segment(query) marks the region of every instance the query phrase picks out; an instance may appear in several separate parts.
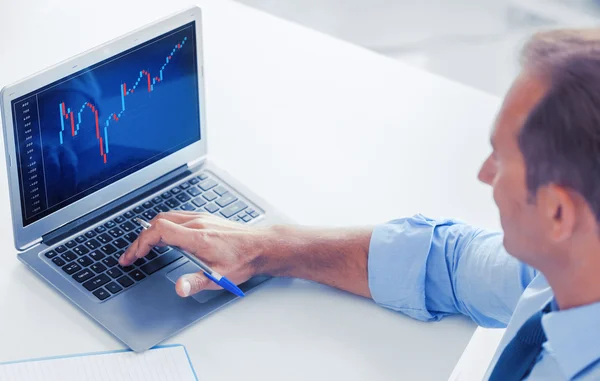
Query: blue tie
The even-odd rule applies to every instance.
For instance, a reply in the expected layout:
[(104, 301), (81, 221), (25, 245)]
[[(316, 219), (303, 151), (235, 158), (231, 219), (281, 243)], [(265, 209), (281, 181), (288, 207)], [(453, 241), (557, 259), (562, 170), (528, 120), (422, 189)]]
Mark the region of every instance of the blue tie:
[(547, 340), (541, 324), (543, 314), (550, 311), (550, 302), (543, 309), (539, 311), (531, 317), (523, 324), (514, 337), (505, 348), (499, 358), (488, 381), (519, 381), (528, 376), (542, 348), (542, 344)]

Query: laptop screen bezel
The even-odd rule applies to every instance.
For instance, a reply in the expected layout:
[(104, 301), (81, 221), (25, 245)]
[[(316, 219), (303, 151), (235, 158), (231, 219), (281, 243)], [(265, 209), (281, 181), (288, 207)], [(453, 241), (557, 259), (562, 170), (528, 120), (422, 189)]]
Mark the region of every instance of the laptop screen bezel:
[[(42, 236), (93, 211), (190, 162), (201, 160), (207, 153), (206, 126), (204, 92), (201, 10), (195, 7), (143, 27), (76, 56), (45, 70), (4, 88), (0, 94), (6, 161), (15, 246), (18, 250), (22, 250), (40, 241)], [(197, 64), (200, 110), (200, 140), (189, 145), (77, 201), (26, 226), (23, 221), (19, 178), (13, 120), (12, 101), (81, 70), (191, 22), (195, 22)]]

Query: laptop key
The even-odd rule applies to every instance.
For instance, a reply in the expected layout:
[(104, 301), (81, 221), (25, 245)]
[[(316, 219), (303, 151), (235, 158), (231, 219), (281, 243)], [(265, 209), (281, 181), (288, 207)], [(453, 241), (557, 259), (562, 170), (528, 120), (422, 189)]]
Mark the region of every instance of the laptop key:
[(145, 209), (141, 206), (137, 206), (133, 209), (134, 213), (139, 214), (143, 212), (144, 210)]
[(224, 186), (220, 185), (215, 188), (212, 190), (220, 196), (222, 196), (227, 193), (228, 193), (228, 191)]
[(105, 258), (105, 255), (101, 252), (98, 250), (94, 250), (96, 251), (92, 251), (89, 255), (91, 259), (95, 261), (99, 261)]
[(106, 300), (110, 295), (107, 291), (102, 288), (99, 289), (93, 292), (93, 295), (97, 297), (100, 301)]
[(171, 192), (174, 195), (176, 195), (180, 193), (181, 191), (181, 189), (180, 189), (176, 187), (176, 188), (171, 189), (170, 193)]
[(87, 256), (83, 256), (77, 260), (77, 263), (81, 265), (83, 267), (87, 267), (94, 263), (94, 261)]
[(251, 216), (247, 215), (246, 214), (243, 218), (242, 216), (242, 220), (245, 222), (249, 222), (252, 219)]
[(208, 178), (208, 175), (204, 174), (202, 174), (197, 177), (197, 178), (201, 180), (204, 180)]
[(126, 267), (121, 266), (119, 267), (122, 271), (127, 272), (134, 270), (135, 267), (133, 266), (124, 266)]
[(161, 197), (166, 200), (167, 199), (173, 196), (172, 195), (169, 191), (167, 191), (163, 193), (162, 192)]
[(95, 239), (91, 239), (85, 243), (85, 246), (92, 250), (99, 248), (101, 246), (100, 242), (99, 242)]
[(218, 197), (216, 193), (212, 191), (204, 193), (202, 197), (204, 197), (206, 200), (211, 201), (215, 200)]
[(118, 279), (117, 278), (117, 282), (121, 285), (126, 288), (129, 287), (134, 284), (134, 281), (126, 275), (125, 275)]
[(82, 243), (85, 242), (86, 238), (86, 237), (82, 235), (77, 237), (76, 237), (75, 241), (78, 243)]
[(152, 201), (155, 205), (158, 204), (162, 203), (163, 199), (159, 196), (152, 198)]
[(259, 216), (259, 215), (256, 211), (252, 211), (251, 213), (250, 211), (250, 215), (254, 218), (260, 217)]
[(146, 210), (143, 214), (142, 212), (142, 217), (143, 217), (148, 221), (150, 221), (151, 220), (159, 214), (154, 211), (155, 210), (149, 209), (151, 210)]
[(122, 238), (117, 238), (119, 239), (116, 239), (111, 243), (115, 246), (120, 249), (128, 246), (129, 244), (126, 240)]
[(149, 261), (154, 259), (158, 257), (158, 254), (152, 250), (145, 256), (145, 259)]
[(228, 218), (234, 215), (247, 208), (247, 205), (242, 201), (238, 201), (236, 202), (220, 212), (225, 218)]
[(96, 275), (89, 269), (85, 269), (77, 273), (72, 276), (77, 282), (81, 283), (86, 281), (90, 279)]
[(153, 210), (146, 210), (142, 215), (144, 218), (145, 219), (148, 221), (152, 220), (153, 218), (157, 216), (157, 213)]
[(163, 255), (162, 255), (148, 263), (142, 266), (141, 265), (141, 270), (147, 274), (150, 275), (165, 267), (179, 259), (183, 257), (183, 255), (175, 250), (171, 250), (171, 251)]
[(198, 184), (199, 182), (200, 181), (196, 178), (191, 178), (193, 179), (189, 180), (189, 183), (192, 185)]
[(202, 182), (198, 185), (203, 191), (207, 191), (218, 185), (216, 181), (212, 179), (208, 179)]
[(164, 212), (168, 212), (170, 209), (164, 204), (160, 204), (155, 207), (154, 206), (154, 210), (158, 213)]
[(112, 267), (116, 266), (118, 263), (117, 259), (114, 258), (110, 256), (108, 256), (102, 260), (102, 263), (109, 268)]
[(115, 268), (108, 270), (107, 273), (111, 278), (115, 279), (120, 277), (120, 276), (124, 274), (117, 268)]
[(52, 259), (52, 262), (57, 266), (61, 267), (65, 265), (67, 263), (64, 260), (59, 257), (56, 257)]
[(125, 218), (130, 219), (134, 217), (135, 215), (132, 211), (128, 211), (123, 214), (123, 215)]
[(217, 206), (213, 203), (210, 203), (205, 206), (205, 208), (206, 210), (211, 213), (214, 213), (219, 210), (219, 207)]
[(107, 233), (103, 233), (97, 236), (97, 240), (101, 242), (103, 244), (105, 244), (111, 241), (112, 239), (112, 237)]
[(119, 292), (123, 290), (123, 288), (116, 283), (114, 282), (112, 282), (108, 284), (104, 287), (108, 290), (113, 294), (117, 294)]
[(47, 252), (44, 255), (49, 259), (55, 258), (54, 257), (58, 254), (55, 251), (51, 250)]
[(188, 201), (192, 198), (186, 193), (182, 193), (176, 196), (176, 197), (179, 201), (183, 203)]
[(81, 266), (76, 263), (73, 262), (73, 263), (68, 264), (61, 268), (69, 275), (71, 275), (78, 271), (82, 270)]
[(108, 269), (101, 263), (95, 263), (89, 268), (91, 269), (98, 274), (102, 273), (103, 272)]
[(137, 238), (138, 235), (132, 232), (131, 232), (127, 234), (123, 237), (129, 241), (129, 243), (133, 243)]
[(143, 265), (146, 261), (144, 258), (138, 258), (134, 263), (134, 265), (138, 267)]
[(115, 227), (116, 225), (117, 224), (113, 221), (109, 221), (103, 225), (108, 229), (111, 229)]
[(182, 210), (189, 211), (194, 211), (196, 209), (193, 205), (188, 202), (180, 206), (181, 211)]
[(190, 186), (190, 184), (186, 182), (184, 183), (182, 183), (179, 187), (180, 189), (185, 190), (189, 188)]
[(158, 254), (162, 254), (170, 250), (171, 249), (167, 246), (156, 246), (152, 249), (155, 250)]
[(134, 280), (139, 281), (140, 281), (146, 277), (140, 270), (134, 270), (130, 272), (129, 273), (128, 275), (132, 277)]
[(55, 248), (55, 251), (60, 254), (61, 253), (65, 252), (67, 249), (64, 245), (60, 245)]
[(101, 248), (101, 250), (104, 254), (109, 255), (115, 252), (116, 250), (116, 249), (113, 245), (109, 244), (107, 244)]
[(88, 238), (92, 238), (96, 236), (98, 234), (94, 231), (89, 231), (85, 233), (85, 236)]
[(71, 240), (67, 242), (66, 241), (65, 246), (68, 248), (72, 248), (76, 246), (78, 244), (73, 240)]
[(126, 219), (122, 216), (120, 216), (116, 217), (113, 221), (117, 224), (120, 224), (124, 222), (125, 222)]
[(83, 283), (83, 285), (88, 291), (92, 291), (102, 286), (107, 283), (112, 279), (105, 274), (101, 274)]
[(61, 253), (61, 258), (65, 260), (66, 262), (70, 262), (76, 259), (77, 257), (73, 252), (69, 251), (66, 252), (62, 254)]
[(187, 192), (193, 197), (195, 197), (201, 194), (202, 193), (198, 188), (194, 187), (191, 187)]
[(193, 200), (192, 199), (192, 203), (198, 207), (201, 207), (207, 203), (207, 201), (201, 197), (198, 197)]
[(109, 233), (112, 237), (116, 238), (121, 236), (125, 233), (119, 228), (117, 227), (110, 230), (109, 229)]
[(88, 253), (89, 253), (90, 250), (86, 247), (84, 245), (80, 245), (76, 247), (73, 250), (77, 255), (82, 256)]
[(142, 205), (145, 209), (149, 209), (153, 207), (153, 205), (151, 201), (147, 201), (142, 204)]
[(237, 201), (237, 197), (236, 197), (230, 193), (227, 194), (219, 198), (216, 202), (219, 206), (224, 207), (225, 207), (236, 201)]
[(165, 202), (165, 203), (169, 208), (173, 209), (179, 206), (181, 204), (175, 199), (170, 199)]
[(136, 226), (132, 223), (128, 221), (121, 225), (120, 228), (125, 232), (129, 232), (136, 229), (135, 228)]
[(106, 228), (105, 227), (101, 225), (101, 226), (96, 227), (94, 230), (95, 232), (99, 234), (105, 232), (106, 230)]

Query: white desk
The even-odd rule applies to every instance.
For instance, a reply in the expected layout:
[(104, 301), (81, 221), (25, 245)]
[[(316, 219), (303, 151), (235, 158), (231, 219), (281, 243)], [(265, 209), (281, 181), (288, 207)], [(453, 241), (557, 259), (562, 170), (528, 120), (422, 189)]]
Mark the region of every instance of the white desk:
[[(370, 224), (418, 212), (434, 216), (455, 216), (486, 227), (499, 227), (490, 191), (476, 181), (477, 168), (488, 152), (487, 135), (499, 103), (498, 99), (237, 4), (221, 0), (201, 1), (204, 9), (209, 136), (209, 150), (218, 163), (300, 223), (325, 225)], [(276, 279), (248, 298), (223, 309), (170, 340), (186, 345), (201, 379), (292, 380), (442, 380), (448, 377), (474, 330), (474, 325), (462, 317), (450, 318), (436, 324), (421, 323), (379, 307), (371, 301), (307, 282)], [(180, 0), (140, 2), (113, 0), (96, 3), (74, 0), (17, 2), (2, 0), (0, 19), (0, 84), (6, 84), (190, 4)], [(2, 251), (0, 261), (0, 361), (120, 348), (121, 344), (54, 292), (16, 260), (11, 233), (6, 185), (1, 186), (0, 234)], [(210, 348), (203, 343), (220, 343)], [(3, 162), (0, 175), (5, 179)]]

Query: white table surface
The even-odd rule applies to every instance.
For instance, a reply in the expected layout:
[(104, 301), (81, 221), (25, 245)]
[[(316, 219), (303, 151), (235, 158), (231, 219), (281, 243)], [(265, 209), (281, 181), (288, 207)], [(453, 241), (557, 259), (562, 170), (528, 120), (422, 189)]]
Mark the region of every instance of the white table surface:
[[(226, 0), (206, 0), (199, 3), (204, 9), (209, 149), (213, 160), (301, 224), (332, 225), (372, 224), (419, 212), (435, 217), (454, 216), (485, 227), (500, 227), (490, 190), (477, 182), (475, 173), (488, 151), (488, 132), (500, 102), (497, 98), (413, 68), (321, 34)], [(437, 323), (422, 323), (382, 308), (371, 301), (316, 284), (297, 280), (279, 279), (270, 282), (248, 298), (223, 309), (167, 341), (187, 346), (200, 379), (242, 380), (446, 380), (473, 333), (474, 325), (463, 317), (452, 317)], [(106, 0), (101, 3), (85, 1), (0, 0), (0, 87), (191, 4), (185, 1), (145, 1)], [(0, 186), (0, 361), (122, 348), (121, 344), (19, 263), (13, 245), (6, 185)], [(0, 178), (6, 178), (4, 163), (0, 163)]]

